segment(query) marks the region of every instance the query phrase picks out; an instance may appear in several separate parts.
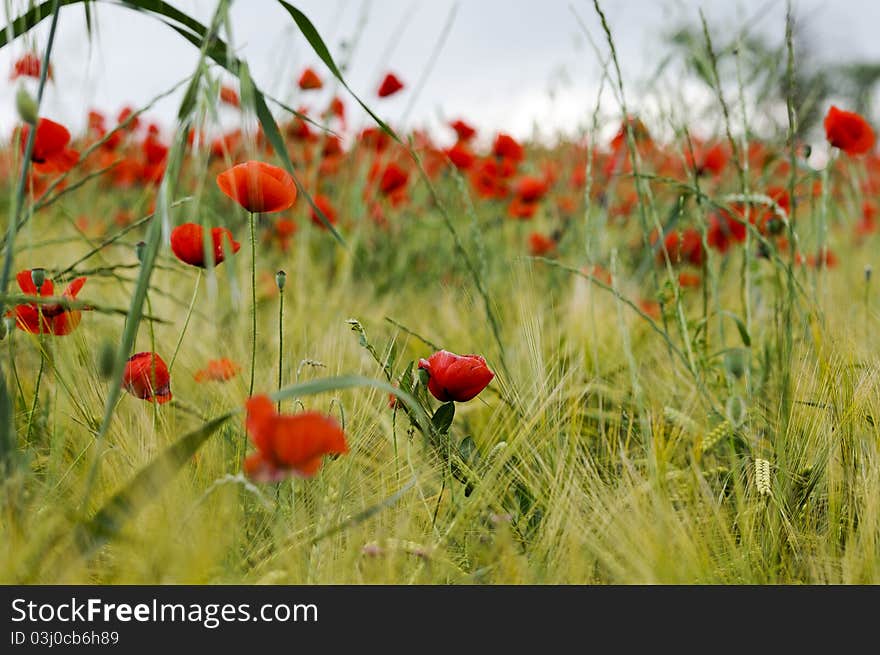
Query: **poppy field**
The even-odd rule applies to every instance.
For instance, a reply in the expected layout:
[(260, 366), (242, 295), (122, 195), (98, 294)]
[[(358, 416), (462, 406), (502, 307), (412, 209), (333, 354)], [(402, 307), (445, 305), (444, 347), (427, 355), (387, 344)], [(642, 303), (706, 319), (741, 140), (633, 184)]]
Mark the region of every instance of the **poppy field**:
[[(697, 72), (706, 109), (653, 110), (628, 89), (601, 2), (583, 3), (604, 77), (594, 105), (583, 107), (584, 133), (548, 141), (477, 127), (466, 115), (449, 118), (439, 132), (397, 128), (382, 104), (422, 86), (388, 66), (373, 89), (350, 89), (334, 48), (294, 4), (280, 2), (312, 59), (287, 75), (295, 105), (270, 97), (232, 46), (225, 0), (205, 24), (163, 3), (133, 0), (116, 3), (173, 27), (200, 55), (184, 82), (174, 125), (158, 124), (149, 106), (83, 107), (83, 129), (64, 124), (40, 107), (45, 86), (66, 84), (52, 68), (56, 24), (95, 2), (19, 3), (0, 39), (16, 55), (7, 82), (16, 92), (17, 124), (0, 149), (2, 233), (0, 245), (0, 581), (7, 583), (382, 584), (877, 583), (880, 579), (880, 372), (876, 283), (880, 166), (871, 114), (853, 95), (815, 95), (800, 62), (792, 11), (778, 28), (771, 83), (753, 42), (710, 29), (702, 15), (665, 60)], [(236, 127), (219, 129), (218, 110), (235, 117)]]

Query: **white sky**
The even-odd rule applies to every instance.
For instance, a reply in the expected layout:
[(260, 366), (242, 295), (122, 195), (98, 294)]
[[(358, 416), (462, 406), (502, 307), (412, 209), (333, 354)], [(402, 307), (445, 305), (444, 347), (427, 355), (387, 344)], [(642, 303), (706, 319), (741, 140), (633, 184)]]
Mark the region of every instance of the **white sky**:
[[(546, 135), (587, 123), (595, 105), (600, 68), (569, 7), (573, 4), (604, 52), (604, 38), (590, 0), (461, 0), (448, 39), (410, 114), (408, 125), (437, 125), (441, 117), (462, 117), (488, 131), (506, 130), (520, 137), (530, 134), (536, 122)], [(89, 45), (81, 6), (63, 8), (53, 61), (56, 79), (47, 92), (42, 114), (74, 126), (81, 124), (91, 106), (114, 113), (124, 104), (142, 105), (193, 71), (197, 54), (193, 47), (159, 21), (103, 2), (94, 4), (98, 23), (97, 38)], [(347, 76), (351, 85), (378, 113), (398, 127), (455, 2), (445, 0), (291, 0), (314, 21), (337, 60), (344, 58), (339, 44), (354, 37), (362, 14), (367, 17)], [(778, 0), (703, 1), (689, 0), (605, 0), (604, 6), (615, 37), (628, 86), (637, 89), (662, 54), (660, 31), (675, 25), (677, 16), (696, 19), (701, 6), (715, 31), (730, 29), (746, 16), (757, 16), (757, 28), (779, 36), (783, 33), (784, 1)], [(331, 93), (299, 95), (293, 85), (303, 67), (311, 64), (326, 80), (330, 77), (286, 14), (274, 0), (236, 0), (232, 9), (235, 46), (262, 88), (296, 106), (302, 103), (322, 108)], [(876, 36), (880, 12), (879, 0), (798, 0), (794, 5), (808, 21), (824, 56), (833, 59), (880, 57), (880, 40)], [(387, 100), (374, 98), (379, 77), (390, 68), (408, 84), (407, 91)], [(0, 130), (6, 135), (14, 122), (14, 84), (0, 84)], [(214, 0), (170, 0), (171, 4), (207, 22), (215, 5)], [(12, 61), (34, 43), (19, 39), (0, 51), (0, 71), (8, 71)], [(151, 114), (162, 123), (172, 122), (180, 94), (163, 101)], [(48, 19), (37, 33), (36, 44), (43, 49), (48, 29)], [(394, 43), (391, 34), (406, 15), (406, 28)], [(15, 14), (27, 3), (11, 0)], [(361, 117), (349, 101), (349, 108), (357, 122)]]

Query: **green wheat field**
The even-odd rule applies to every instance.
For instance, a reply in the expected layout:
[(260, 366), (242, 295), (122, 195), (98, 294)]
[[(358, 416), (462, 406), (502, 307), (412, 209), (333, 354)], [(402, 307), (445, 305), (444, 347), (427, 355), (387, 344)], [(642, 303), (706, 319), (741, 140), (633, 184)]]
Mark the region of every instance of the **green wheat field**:
[[(599, 1), (573, 4), (572, 23), (581, 26), (604, 73), (595, 102), (583, 107), (583, 133), (551, 142), (471, 129), (467, 115), (438, 134), (397, 129), (381, 108), (387, 96), (418, 93), (419, 80), (379, 76), (382, 88), (351, 92), (339, 51), (295, 5), (280, 1), (310, 64), (288, 72), (293, 103), (269, 96), (233, 47), (227, 0), (203, 23), (166, 2), (123, 0), (117, 4), (170, 27), (200, 55), (196, 69), (167, 73), (181, 100), (174, 125), (152, 126), (151, 105), (82, 113), (85, 127), (64, 126), (40, 108), (45, 86), (66, 84), (51, 69), (57, 24), (76, 20), (90, 40), (89, 18), (101, 1), (8, 2), (0, 46), (12, 52), (17, 124), (0, 151), (0, 280), (0, 581), (5, 583), (332, 584), (681, 584), (875, 583), (880, 581), (880, 375), (877, 290), (880, 168), (872, 127), (871, 92), (880, 75), (878, 63), (806, 65), (796, 7), (768, 35), (713, 28), (695, 6), (657, 58), (657, 76), (671, 72), (698, 87), (706, 100), (698, 111), (674, 91), (634, 87), (621, 74), (614, 33)], [(220, 130), (217, 112), (237, 112), (237, 127)], [(333, 102), (312, 102), (315, 88), (334, 89)]]

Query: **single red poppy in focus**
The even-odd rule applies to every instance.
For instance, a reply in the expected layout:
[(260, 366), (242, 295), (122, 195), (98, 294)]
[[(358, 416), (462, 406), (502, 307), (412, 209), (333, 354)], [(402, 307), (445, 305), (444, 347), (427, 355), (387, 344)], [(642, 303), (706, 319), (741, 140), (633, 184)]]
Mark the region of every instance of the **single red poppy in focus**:
[(217, 184), (223, 193), (237, 202), (248, 211), (254, 213), (270, 213), (286, 210), (294, 204), (297, 196), (297, 189), (293, 179), (284, 169), (258, 161), (248, 161), (230, 168), (217, 176)]
[(208, 361), (206, 367), (198, 371), (194, 375), (194, 380), (199, 383), (211, 381), (225, 382), (233, 378), (240, 372), (241, 368), (238, 364), (226, 358)]
[[(172, 252), (183, 262), (190, 265), (205, 268), (206, 264), (203, 226), (195, 223), (183, 223), (172, 230), (170, 239)], [(211, 230), (211, 248), (215, 266), (223, 262), (227, 254), (233, 254), (239, 252), (240, 244), (234, 240), (232, 234), (227, 228), (215, 227)]]
[(492, 152), (496, 157), (514, 162), (521, 162), (524, 158), (524, 148), (514, 138), (509, 135), (504, 133), (499, 133), (495, 139)]
[(388, 73), (382, 81), (378, 90), (378, 96), (384, 98), (392, 95), (398, 92), (404, 88), (404, 84), (400, 81), (398, 77), (392, 73)]
[[(321, 194), (315, 194), (312, 199), (331, 225), (335, 225), (337, 221), (337, 216), (336, 211), (329, 198)], [(312, 222), (322, 229), (326, 229), (325, 225), (313, 207), (310, 211)]]
[(383, 172), (379, 182), (379, 187), (382, 194), (387, 196), (392, 194), (396, 191), (405, 187), (408, 180), (408, 173), (395, 163), (391, 162), (386, 167)]
[(221, 102), (236, 108), (240, 108), (240, 99), (238, 94), (233, 87), (223, 85), (220, 89), (220, 95), (219, 95)]
[[(43, 172), (66, 172), (78, 161), (79, 153), (67, 147), (71, 138), (70, 132), (62, 125), (46, 118), (40, 118), (37, 124), (31, 159), (37, 170)], [(29, 125), (24, 125), (21, 130), (21, 139), (20, 143), (21, 151), (24, 152), (31, 129)]]
[(442, 402), (454, 401), (459, 402), (466, 402), (477, 396), (490, 382), (494, 378), (494, 374), (488, 367), (484, 358), (478, 355), (458, 355), (444, 350), (432, 354), (428, 359), (420, 359), (418, 367), (429, 372), (428, 389), (435, 398)]
[(860, 114), (841, 110), (832, 105), (824, 120), (824, 125), (827, 139), (832, 146), (836, 147), (850, 155), (858, 155), (865, 154), (873, 148), (875, 143), (875, 134), (868, 122)]
[[(82, 310), (75, 310), (67, 309), (58, 304), (43, 304), (29, 303), (16, 306), (8, 315), (15, 317), (17, 328), (32, 334), (49, 334), (57, 336), (64, 336), (72, 332), (80, 323)], [(16, 277), (19, 287), (24, 294), (33, 296), (44, 297), (54, 296), (54, 283), (50, 280), (45, 278), (38, 292), (35, 284), (33, 271), (29, 269), (18, 272)], [(80, 277), (72, 280), (61, 296), (68, 300), (74, 300), (86, 281), (86, 277)]]
[(313, 69), (309, 67), (304, 70), (299, 79), (298, 85), (301, 90), (315, 90), (323, 88), (323, 83), (321, 79)]
[(166, 363), (158, 354), (149, 352), (141, 352), (131, 356), (127, 361), (122, 380), (122, 388), (138, 398), (162, 404), (171, 400), (170, 377)]
[(471, 126), (462, 120), (458, 119), (450, 123), (450, 125), (456, 133), (459, 141), (470, 141), (476, 134), (476, 129)]
[[(42, 70), (40, 57), (35, 53), (30, 52), (23, 55), (14, 62), (12, 70), (10, 74), (10, 80), (14, 80), (20, 77), (26, 77), (39, 78)], [(47, 73), (47, 79), (53, 79), (53, 71), (50, 63)]]
[(247, 403), (246, 429), (257, 451), (246, 458), (243, 468), (248, 477), (261, 482), (276, 482), (291, 476), (310, 478), (319, 471), (324, 455), (347, 453), (349, 449), (342, 429), (334, 419), (316, 412), (303, 412), (293, 415), (284, 415), (276, 412), (274, 404), (266, 394), (250, 397)]
[(552, 253), (556, 248), (557, 244), (556, 240), (551, 237), (546, 236), (538, 232), (534, 232), (529, 235), (528, 239), (529, 251), (532, 256), (543, 256)]

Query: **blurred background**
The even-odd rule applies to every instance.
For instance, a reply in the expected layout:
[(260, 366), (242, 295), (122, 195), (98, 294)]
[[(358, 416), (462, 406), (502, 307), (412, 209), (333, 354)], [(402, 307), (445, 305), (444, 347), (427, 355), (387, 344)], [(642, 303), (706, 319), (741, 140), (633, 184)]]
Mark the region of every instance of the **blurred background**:
[[(294, 4), (312, 19), (338, 62), (345, 62), (349, 84), (386, 119), (399, 128), (424, 127), (451, 141), (452, 132), (443, 128), (444, 122), (461, 116), (484, 131), (506, 131), (520, 138), (577, 134), (590, 124), (601, 86), (603, 63), (608, 46), (591, 2), (509, 0), (298, 0)], [(64, 7), (53, 63), (55, 78), (46, 95), (43, 114), (75, 127), (84, 124), (86, 108), (94, 107), (114, 115), (123, 105), (141, 106), (193, 72), (198, 52), (161, 22), (111, 4), (94, 3), (95, 27), (92, 40), (87, 39), (82, 6)], [(676, 48), (689, 48), (700, 36), (699, 11), (702, 7), (714, 35), (729, 34), (729, 41), (715, 44), (719, 50), (747, 37), (751, 54), (765, 48), (764, 56), (777, 62), (784, 34), (785, 0), (748, 0), (698, 3), (679, 0), (616, 0), (604, 6), (616, 43), (629, 97), (634, 106), (650, 108), (661, 84), (686, 106), (696, 107), (710, 96), (700, 78), (699, 62), (688, 72), (661, 70), (666, 55)], [(793, 7), (798, 20), (799, 61), (804, 91), (827, 97), (843, 96), (870, 113), (876, 80), (880, 77), (879, 1), (873, 0), (797, 0)], [(331, 78), (282, 8), (272, 0), (240, 0), (232, 4), (233, 44), (264, 90), (298, 108), (301, 104), (320, 112), (334, 93), (334, 84), (326, 84), (322, 93), (303, 95), (294, 84), (303, 68), (310, 65), (328, 82)], [(9, 71), (13, 60), (33, 47), (44, 48), (49, 20), (39, 30), (0, 51), (0, 70)], [(16, 84), (9, 81), (0, 92), (0, 129), (7, 134), (16, 120), (13, 107)], [(382, 74), (393, 70), (407, 85), (406, 91), (381, 101), (374, 95)], [(174, 0), (170, 3), (207, 23), (215, 7), (215, 0)], [(149, 116), (165, 125), (172, 124), (180, 96), (179, 92), (158, 103)], [(602, 91), (602, 115), (614, 117), (620, 110), (607, 83)], [(4, 23), (28, 7), (26, 1), (3, 2)], [(354, 126), (365, 122), (365, 116), (349, 101), (349, 112)], [(238, 120), (232, 109), (223, 109), (231, 122)]]

